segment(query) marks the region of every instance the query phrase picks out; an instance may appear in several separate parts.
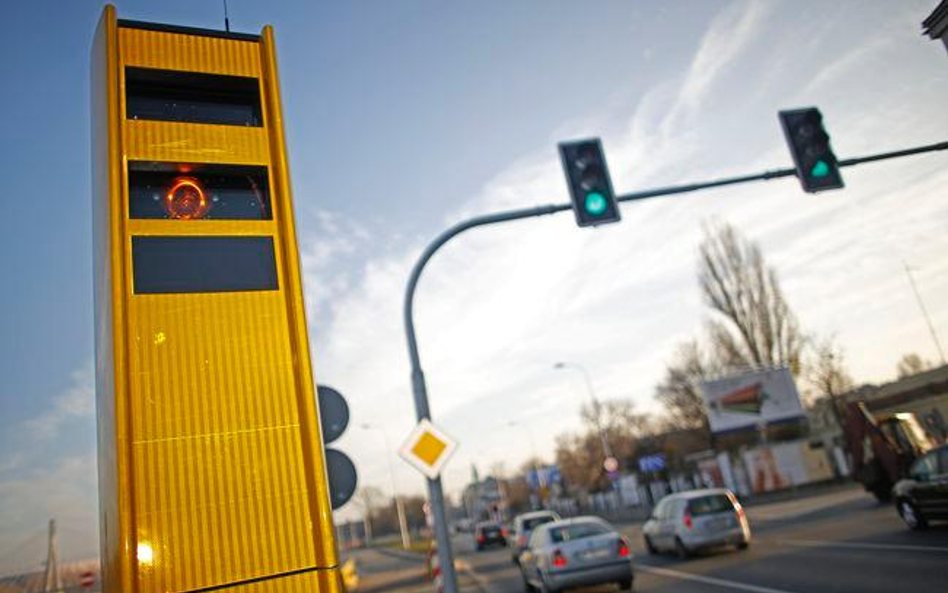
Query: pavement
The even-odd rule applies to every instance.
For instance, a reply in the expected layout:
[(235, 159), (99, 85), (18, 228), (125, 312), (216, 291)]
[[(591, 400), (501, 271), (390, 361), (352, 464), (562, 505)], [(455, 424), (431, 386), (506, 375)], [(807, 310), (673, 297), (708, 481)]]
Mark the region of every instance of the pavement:
[[(635, 556), (635, 591), (662, 593), (725, 593), (741, 591), (759, 593), (887, 593), (909, 591), (948, 592), (948, 524), (937, 524), (925, 532), (912, 532), (906, 528), (891, 505), (881, 505), (855, 485), (798, 499), (748, 506), (747, 513), (755, 536), (748, 551), (716, 550), (685, 561), (664, 555), (649, 556), (642, 545), (641, 523), (616, 524), (616, 528), (631, 539)], [(477, 553), (469, 534), (455, 537), (454, 548), (463, 592), (467, 593), (515, 593), (523, 590), (522, 579), (506, 548), (496, 548)], [(358, 591), (387, 591), (398, 593), (433, 592), (432, 585), (421, 580), (407, 582), (408, 574), (419, 580), (424, 575), (421, 555), (381, 553), (385, 558), (372, 557), (373, 550), (366, 550), (359, 569), (364, 580)], [(615, 591), (615, 587), (584, 588), (587, 593)]]

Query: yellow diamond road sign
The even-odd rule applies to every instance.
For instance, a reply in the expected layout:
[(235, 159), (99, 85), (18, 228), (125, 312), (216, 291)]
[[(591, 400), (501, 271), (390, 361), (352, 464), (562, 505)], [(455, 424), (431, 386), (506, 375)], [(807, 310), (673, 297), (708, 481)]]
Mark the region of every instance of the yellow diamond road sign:
[(444, 465), (459, 444), (426, 419), (422, 419), (414, 428), (402, 446), (399, 451), (400, 456), (424, 474), (430, 479), (434, 479), (438, 477)]

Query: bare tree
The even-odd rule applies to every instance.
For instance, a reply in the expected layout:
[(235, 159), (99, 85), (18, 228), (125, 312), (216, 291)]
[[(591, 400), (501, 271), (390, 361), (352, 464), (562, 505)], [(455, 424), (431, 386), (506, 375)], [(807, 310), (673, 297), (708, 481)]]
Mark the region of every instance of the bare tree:
[(366, 541), (371, 542), (373, 537), (372, 522), (372, 516), (381, 502), (385, 499), (384, 495), (379, 488), (372, 486), (364, 486), (358, 490), (358, 498), (363, 507), (363, 521)]
[(837, 346), (832, 338), (827, 338), (817, 343), (814, 352), (814, 360), (809, 366), (806, 379), (818, 394), (827, 398), (836, 421), (841, 428), (843, 424), (843, 415), (838, 397), (854, 388), (854, 383), (846, 368), (844, 356), (841, 348)]
[(798, 324), (783, 295), (774, 270), (766, 266), (758, 245), (739, 236), (730, 224), (706, 224), (704, 230), (705, 236), (699, 248), (699, 265), (698, 280), (705, 301), (718, 315), (708, 321), (707, 327), (713, 352), (723, 365), (734, 368), (787, 365), (794, 374), (799, 374), (803, 339)]
[(701, 381), (716, 372), (716, 365), (703, 354), (696, 339), (680, 344), (672, 362), (667, 365), (664, 378), (655, 388), (655, 396), (664, 406), (668, 414), (668, 421), (672, 428), (708, 428), (708, 421), (700, 390)]
[(603, 449), (599, 431), (600, 426), (611, 451), (621, 464), (627, 464), (636, 455), (639, 439), (652, 430), (648, 416), (636, 412), (633, 402), (629, 398), (603, 401), (599, 407), (599, 422), (596, 421), (596, 413), (591, 404), (583, 405), (581, 409), (584, 431), (580, 434), (564, 434), (557, 437), (556, 462), (565, 481), (570, 486), (590, 491), (607, 489), (611, 487), (603, 466)]
[(903, 355), (897, 365), (897, 374), (899, 379), (920, 373), (932, 367), (931, 363), (921, 358), (918, 354), (913, 352)]

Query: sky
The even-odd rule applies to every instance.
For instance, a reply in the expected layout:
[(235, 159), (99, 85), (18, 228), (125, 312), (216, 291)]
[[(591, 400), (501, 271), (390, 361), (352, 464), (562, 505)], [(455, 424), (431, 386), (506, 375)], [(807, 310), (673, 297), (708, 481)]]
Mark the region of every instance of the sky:
[[(407, 274), (425, 245), (447, 226), (473, 215), (569, 200), (556, 149), (559, 141), (595, 136), (602, 139), (618, 193), (790, 166), (776, 111), (814, 105), (821, 109), (837, 156), (844, 158), (947, 140), (948, 55), (943, 45), (921, 35), (920, 24), (937, 2), (926, 0), (632, 2), (603, 0), (441, 3), (434, 0), (263, 3), (229, 0), (231, 29), (256, 33), (267, 22), (275, 27), (315, 380), (341, 390), (351, 404), (351, 426), (336, 445), (355, 460), (362, 484), (392, 492), (388, 458), (415, 421), (401, 310)], [(461, 444), (443, 474), (447, 492), (460, 491), (475, 465), (483, 472), (499, 461), (512, 473), (535, 451), (551, 460), (556, 435), (579, 429), (579, 406), (590, 397), (579, 371), (552, 368), (560, 360), (585, 366), (599, 399), (631, 399), (641, 412), (660, 413), (652, 394), (678, 343), (699, 335), (707, 315), (695, 282), (697, 245), (706, 221), (728, 222), (761, 246), (804, 330), (837, 340), (858, 382), (893, 380), (898, 359), (909, 351), (935, 362), (939, 357), (902, 266), (909, 264), (937, 334), (948, 344), (948, 266), (947, 153), (932, 154), (844, 169), (845, 190), (809, 195), (791, 178), (625, 204), (621, 223), (590, 229), (577, 228), (570, 212), (470, 231), (447, 244), (426, 267), (415, 298), (416, 324), (434, 421)], [(89, 53), (101, 1), (10, 3), (4, 13), (9, 32), (0, 38), (0, 78), (8, 82), (0, 99), (5, 191), (0, 250), (6, 281), (1, 293), (3, 382), (0, 388), (0, 573), (38, 567), (45, 554), (46, 521), (57, 518), (64, 559), (91, 557), (97, 552), (89, 95)], [(118, 2), (118, 17), (208, 28), (223, 27), (219, 1)], [(421, 493), (425, 482), (415, 470), (395, 458), (394, 482), (401, 493)], [(339, 516), (358, 516), (351, 502)]]

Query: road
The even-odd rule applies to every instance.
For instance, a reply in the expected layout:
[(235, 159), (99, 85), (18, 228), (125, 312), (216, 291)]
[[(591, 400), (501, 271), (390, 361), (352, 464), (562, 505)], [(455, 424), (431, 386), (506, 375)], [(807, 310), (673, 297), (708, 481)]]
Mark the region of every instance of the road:
[[(619, 525), (619, 529), (632, 540), (637, 573), (634, 589), (641, 592), (718, 593), (745, 591), (760, 593), (862, 593), (906, 591), (933, 592), (948, 591), (948, 525), (936, 526), (925, 532), (909, 532), (890, 506), (882, 506), (861, 492), (854, 490), (811, 500), (793, 501), (747, 510), (755, 535), (749, 551), (722, 550), (706, 553), (684, 562), (669, 556), (649, 556), (644, 549), (639, 525)], [(483, 593), (514, 593), (524, 590), (520, 574), (511, 561), (509, 548), (475, 552), (469, 535), (456, 537), (455, 548), (461, 570), (476, 582)], [(588, 593), (616, 590), (608, 587), (584, 590)]]

